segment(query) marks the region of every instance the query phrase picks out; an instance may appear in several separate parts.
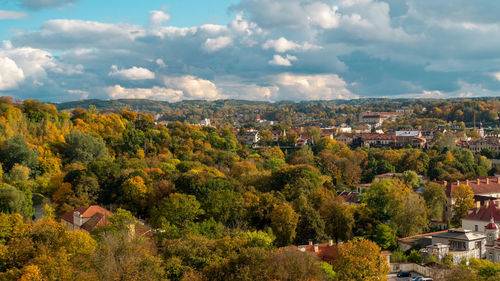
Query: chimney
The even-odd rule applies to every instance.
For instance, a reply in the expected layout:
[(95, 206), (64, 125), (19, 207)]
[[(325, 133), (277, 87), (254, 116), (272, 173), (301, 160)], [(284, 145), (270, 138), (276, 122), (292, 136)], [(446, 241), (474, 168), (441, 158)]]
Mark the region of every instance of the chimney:
[(308, 240), (308, 245), (313, 245), (313, 240)]
[(458, 179), (456, 182), (457, 186), (460, 185), (460, 181)]
[(480, 201), (476, 201), (476, 208), (479, 209), (481, 205), (481, 202)]
[(330, 237), (328, 240), (328, 244), (330, 247), (333, 246), (333, 239)]
[(477, 178), (476, 180), (476, 184), (479, 185), (480, 183), (480, 178)]
[(81, 227), (83, 223), (83, 219), (79, 211), (75, 211), (73, 214), (73, 222), (74, 226)]
[(489, 184), (489, 178), (487, 176), (486, 180), (486, 184)]
[(304, 252), (306, 251), (306, 246), (303, 245), (298, 247), (299, 251)]
[(319, 244), (315, 243), (317, 244), (314, 244), (314, 252), (316, 252), (316, 254), (319, 250)]
[(466, 180), (466, 185), (469, 185), (469, 180)]

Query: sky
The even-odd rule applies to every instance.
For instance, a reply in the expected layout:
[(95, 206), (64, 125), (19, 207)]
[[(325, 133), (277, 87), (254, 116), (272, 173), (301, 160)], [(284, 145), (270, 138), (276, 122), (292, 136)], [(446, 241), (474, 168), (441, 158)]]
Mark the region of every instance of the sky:
[(288, 100), (322, 100), (376, 97), (401, 98), (430, 98), (500, 96), (500, 1), (430, 0), (215, 0), (105, 0), (0, 0), (0, 94), (22, 99), (33, 98), (51, 102), (59, 102), (95, 98), (102, 99), (143, 98), (173, 102), (194, 99), (238, 99), (271, 101)]

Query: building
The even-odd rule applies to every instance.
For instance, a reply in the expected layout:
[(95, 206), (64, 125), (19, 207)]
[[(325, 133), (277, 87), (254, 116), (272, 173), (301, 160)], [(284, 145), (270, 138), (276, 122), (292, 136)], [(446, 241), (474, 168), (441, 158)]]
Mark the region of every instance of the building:
[(340, 191), (337, 191), (337, 194), (346, 204), (351, 205), (359, 205), (360, 201), (359, 194), (358, 192)]
[(359, 116), (359, 122), (362, 123), (366, 123), (371, 125), (375, 127), (380, 127), (385, 120), (394, 121), (398, 118), (404, 115), (404, 113), (402, 112), (361, 112)]
[(487, 149), (496, 152), (500, 152), (500, 139), (496, 138), (483, 138), (476, 140), (472, 140), (466, 143), (467, 148), (472, 152), (475, 153), (480, 153), (482, 149)]
[(60, 217), (61, 221), (65, 225), (68, 230), (85, 230), (90, 232), (96, 229), (97, 227), (109, 224), (109, 217), (113, 213), (97, 205), (93, 205), (88, 207), (80, 207), (73, 210), (67, 213)]
[(271, 130), (272, 138), (273, 142), (278, 142), (282, 139), (286, 137), (286, 131), (284, 130), (273, 130), (272, 132)]
[(353, 140), (353, 143), (359, 144), (360, 146), (379, 147), (392, 147), (394, 146), (396, 142), (396, 138), (395, 134), (382, 134), (372, 133), (369, 133), (365, 134), (361, 134), (356, 137), (356, 140)]
[(426, 143), (426, 139), (422, 137), (421, 132), (419, 131), (397, 131), (395, 132), (396, 138), (395, 146), (400, 148), (409, 146), (422, 148), (424, 147)]
[(500, 177), (480, 177), (475, 180), (457, 181), (453, 182), (441, 181), (437, 182), (445, 186), (445, 192), (448, 199), (444, 209), (443, 220), (445, 221), (453, 217), (452, 207), (455, 202), (455, 198), (451, 197), (454, 191), (458, 185), (463, 184), (470, 186), (475, 196), (476, 201), (476, 207), (479, 201), (480, 205), (484, 204), (485, 200), (481, 198), (489, 197), (488, 198), (500, 199)]
[(260, 140), (260, 135), (258, 131), (253, 129), (249, 129), (251, 130), (248, 130), (241, 135), (240, 134), (240, 139), (244, 141), (247, 145), (253, 145), (259, 142)]
[(333, 239), (330, 238), (328, 243), (318, 244), (313, 244), (313, 240), (310, 240), (308, 245), (290, 246), (288, 248), (296, 249), (300, 251), (309, 253), (316, 256), (320, 260), (325, 262), (330, 263), (334, 260), (337, 254), (338, 249), (337, 245), (333, 245)]
[(487, 237), (486, 248), (486, 259), (492, 262), (499, 262), (500, 264), (500, 246), (499, 231), (499, 227), (494, 223), (493, 218), (492, 218), (486, 228), (485, 232)]
[(471, 229), (476, 232), (485, 233), (488, 225), (492, 222), (492, 219), (495, 224), (500, 224), (500, 200), (495, 200), (497, 201), (489, 200), (486, 205), (474, 208), (469, 210), (469, 214), (462, 219), (462, 227), (467, 229)]
[(353, 138), (351, 136), (343, 134), (342, 134), (335, 137), (334, 136), (334, 140), (341, 142), (347, 145), (351, 145), (353, 142)]
[(424, 248), (420, 250), (424, 256), (435, 256), (440, 263), (447, 255), (451, 255), (454, 264), (458, 264), (464, 260), (468, 260), (472, 258), (480, 259), (485, 257), (486, 253), (486, 237), (484, 234), (476, 233), (471, 230), (461, 229), (450, 229), (447, 231), (433, 234), (431, 239), (432, 243)]

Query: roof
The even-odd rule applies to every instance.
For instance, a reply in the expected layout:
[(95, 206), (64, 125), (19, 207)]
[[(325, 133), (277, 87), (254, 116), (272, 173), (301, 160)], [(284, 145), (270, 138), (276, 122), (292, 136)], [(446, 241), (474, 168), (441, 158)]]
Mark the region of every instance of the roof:
[(462, 240), (470, 241), (482, 239), (486, 238), (486, 236), (482, 234), (476, 233), (471, 230), (466, 230), (462, 229), (458, 228), (460, 229), (449, 229), (449, 230), (445, 232), (432, 235), (432, 237), (451, 239)]
[(347, 203), (357, 203), (359, 200), (359, 196), (358, 198), (359, 193), (355, 192), (340, 191), (336, 193), (340, 196), (343, 201)]
[(361, 134), (360, 136), (362, 140), (395, 140), (395, 135), (393, 134), (383, 134), (371, 133), (367, 133), (365, 134)]
[(462, 219), (466, 220), (486, 221), (490, 221), (493, 217), (493, 219), (496, 223), (500, 223), (500, 208), (496, 206), (494, 201), (492, 199), (487, 206), (481, 206), (480, 208), (476, 208), (472, 209), (472, 212), (467, 215), (467, 216)]
[(310, 253), (316, 256), (321, 260), (327, 262), (334, 260), (337, 255), (338, 251), (338, 245), (334, 245), (330, 246), (327, 242), (322, 244), (317, 244), (318, 248), (317, 252), (314, 251), (314, 245), (289, 246), (289, 248), (300, 250), (301, 249), (305, 249), (305, 253), (306, 252)]
[(463, 184), (467, 185), (471, 187), (475, 195), (481, 195), (495, 193), (500, 193), (500, 184), (499, 182), (500, 178), (496, 177), (481, 177), (474, 180), (458, 181), (452, 182), (448, 182), (442, 181), (437, 183), (445, 184), (446, 188), (446, 194), (449, 198), (454, 190), (458, 185)]
[[(398, 239), (398, 243), (400, 243), (412, 246), (413, 244), (418, 242), (421, 246), (431, 245), (430, 237), (434, 236), (432, 235), (443, 233), (448, 231), (446, 230), (442, 231), (435, 232), (422, 234), (410, 236)], [(424, 241), (424, 240), (428, 240), (429, 241)]]
[(82, 224), (81, 228), (88, 231), (91, 231), (95, 229), (99, 226), (106, 225), (109, 223), (109, 216), (113, 214), (113, 213), (97, 205), (93, 205), (88, 207), (79, 207), (71, 211), (64, 214), (61, 219), (66, 221), (72, 224), (74, 223), (74, 212), (78, 211), (84, 220), (89, 219), (84, 223)]
[(398, 173), (388, 172), (390, 173), (378, 174), (380, 175), (375, 175), (375, 178), (392, 178), (397, 176), (401, 176), (402, 174), (403, 173)]
[(420, 131), (396, 131), (396, 136), (399, 137), (416, 137), (420, 135)]

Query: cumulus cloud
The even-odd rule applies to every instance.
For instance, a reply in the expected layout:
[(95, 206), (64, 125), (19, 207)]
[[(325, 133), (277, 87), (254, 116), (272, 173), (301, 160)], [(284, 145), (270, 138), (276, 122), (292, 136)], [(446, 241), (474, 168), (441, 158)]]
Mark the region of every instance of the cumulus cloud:
[(214, 38), (209, 38), (205, 40), (204, 46), (205, 50), (209, 52), (214, 52), (230, 46), (233, 42), (232, 38), (231, 38), (227, 36), (220, 36), (222, 37)]
[(0, 58), (11, 60), (23, 73), (23, 79), (13, 79), (15, 85), (9, 93), (20, 97), (37, 95), (42, 99), (60, 100), (86, 96), (90, 98), (143, 97), (172, 100), (233, 98), (279, 100), (325, 99), (364, 96), (414, 96), (494, 95), (500, 94), (500, 36), (500, 20), (496, 12), (500, 7), (496, 2), (481, 0), (481, 6), (468, 1), (458, 0), (457, 5), (445, 1), (417, 0), (399, 1), (395, 0), (242, 0), (230, 9), (237, 15), (226, 25), (207, 24), (187, 27), (167, 25), (170, 15), (163, 11), (151, 11), (147, 24), (111, 23), (70, 19), (50, 19), (35, 30), (15, 30), (10, 43), (0, 47)]
[(151, 88), (125, 88), (119, 85), (115, 85), (108, 87), (104, 88), (104, 90), (110, 99), (149, 99), (167, 101), (174, 102), (182, 100), (183, 96), (183, 91), (159, 87), (156, 86)]
[(171, 19), (170, 15), (162, 11), (158, 10), (154, 11), (150, 11), (150, 14), (149, 23), (151, 27), (158, 27), (167, 22)]
[(145, 68), (139, 67), (134, 66), (134, 67), (127, 69), (120, 69), (115, 65), (111, 66), (112, 71), (108, 73), (108, 76), (114, 77), (127, 80), (143, 80), (154, 79), (155, 77), (155, 73)]
[(22, 12), (12, 11), (4, 10), (0, 10), (0, 20), (7, 20), (16, 19), (20, 19), (28, 17), (28, 16), (26, 13)]
[(59, 7), (69, 5), (76, 3), (76, 0), (19, 0), (22, 6), (27, 9), (34, 10), (39, 10), (45, 8)]
[(219, 99), (225, 97), (220, 94), (216, 86), (213, 82), (208, 80), (202, 79), (189, 75), (186, 76), (178, 77), (164, 77), (163, 81), (164, 85), (170, 88), (178, 90), (183, 93), (183, 98), (188, 99)]
[(16, 88), (20, 82), (22, 82), (24, 78), (24, 74), (22, 69), (18, 67), (16, 63), (11, 59), (7, 57), (0, 57), (0, 91), (11, 90)]
[(313, 49), (317, 49), (321, 47), (315, 46), (309, 43), (299, 44), (295, 42), (288, 40), (283, 37), (278, 38), (280, 39), (274, 40), (270, 39), (268, 40), (262, 45), (263, 49), (273, 49), (277, 52), (282, 53), (290, 51), (298, 51), (302, 50), (305, 51)]
[(292, 61), (296, 61), (297, 59), (297, 57), (290, 55), (287, 54), (285, 57), (283, 57), (279, 55), (275, 55), (274, 54), (273, 59), (268, 62), (270, 65), (283, 66), (290, 66), (292, 65)]
[(297, 100), (319, 100), (342, 99), (355, 98), (358, 96), (351, 93), (347, 88), (347, 83), (341, 78), (335, 74), (311, 75), (297, 75), (289, 73), (284, 73), (276, 77), (275, 82), (279, 90), (280, 99), (289, 98)]

